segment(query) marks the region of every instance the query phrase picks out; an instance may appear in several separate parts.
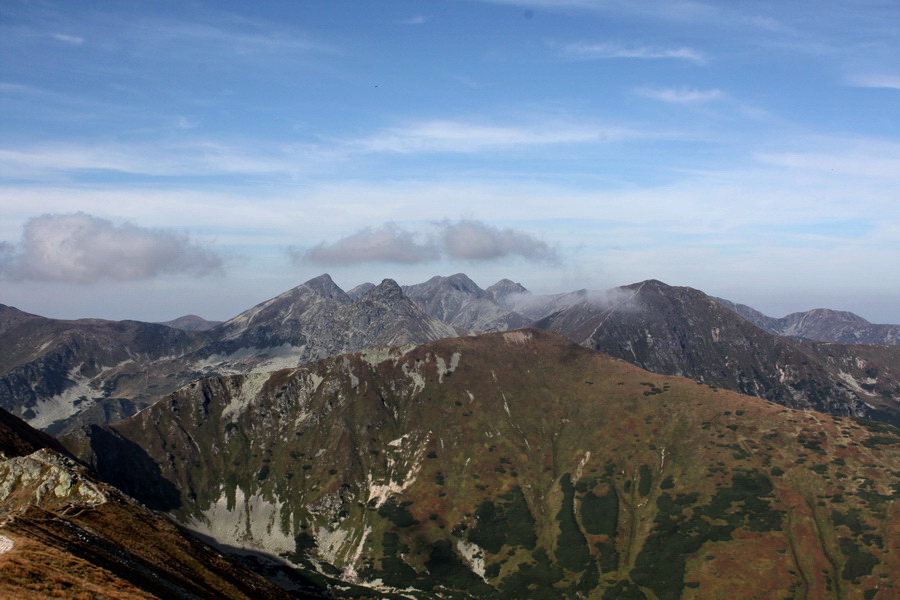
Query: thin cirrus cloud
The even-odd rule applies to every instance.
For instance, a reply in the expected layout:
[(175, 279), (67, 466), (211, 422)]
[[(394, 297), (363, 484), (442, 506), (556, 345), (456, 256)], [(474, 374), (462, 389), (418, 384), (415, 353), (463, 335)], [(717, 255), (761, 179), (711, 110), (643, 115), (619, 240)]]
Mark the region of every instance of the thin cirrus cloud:
[(287, 250), (295, 264), (310, 263), (339, 266), (376, 262), (411, 264), (430, 262), (444, 258), (466, 260), (475, 262), (517, 257), (530, 261), (554, 263), (561, 262), (557, 251), (545, 242), (525, 232), (509, 228), (500, 228), (474, 220), (463, 219), (455, 222), (447, 220), (433, 223), (433, 230), (420, 235), (392, 223), (387, 223), (379, 227), (369, 227), (329, 244), (323, 242), (309, 249), (292, 247)]
[(900, 75), (864, 74), (866, 75), (856, 75), (848, 79), (849, 84), (858, 87), (890, 89), (900, 90)]
[(390, 152), (397, 153), (434, 152), (456, 152), (463, 153), (476, 152), (497, 148), (523, 147), (559, 144), (579, 144), (603, 141), (620, 136), (624, 132), (613, 132), (585, 123), (577, 124), (555, 123), (551, 126), (495, 125), (479, 124), (456, 120), (430, 120), (385, 130), (372, 136), (348, 142), (348, 149), (359, 152)]
[(117, 224), (105, 219), (79, 212), (71, 214), (48, 214), (32, 218), (25, 224), (21, 241), (17, 245), (0, 241), (0, 276), (7, 279), (20, 280), (52, 281), (87, 284), (105, 280), (129, 281), (147, 279), (163, 274), (180, 274), (203, 276), (221, 271), (224, 262), (217, 254), (191, 242), (188, 236), (171, 231), (146, 228), (129, 223)]
[(687, 88), (639, 88), (634, 92), (643, 97), (670, 103), (681, 104), (698, 104), (725, 99), (725, 95), (720, 89), (703, 90)]
[(563, 48), (564, 55), (577, 58), (594, 59), (669, 59), (684, 60), (701, 64), (705, 64), (707, 60), (704, 54), (690, 47), (665, 48), (646, 46), (628, 46), (615, 43), (587, 43), (579, 42), (567, 44)]

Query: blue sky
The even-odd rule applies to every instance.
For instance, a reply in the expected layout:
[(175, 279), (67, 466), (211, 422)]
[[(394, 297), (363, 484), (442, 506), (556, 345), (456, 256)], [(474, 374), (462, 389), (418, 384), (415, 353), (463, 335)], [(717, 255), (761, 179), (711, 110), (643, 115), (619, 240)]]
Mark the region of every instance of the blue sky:
[(655, 278), (745, 303), (773, 316), (818, 307), (852, 310), (874, 322), (900, 322), (900, 27), (900, 3), (889, 1), (704, 2), (599, 0), (202, 2), (69, 2), (5, 0), (0, 15), (0, 302), (46, 316), (162, 320), (190, 313), (221, 320), (326, 271), (344, 288), (389, 277), (406, 284), (463, 271), (485, 287), (506, 276), (539, 293), (604, 288)]

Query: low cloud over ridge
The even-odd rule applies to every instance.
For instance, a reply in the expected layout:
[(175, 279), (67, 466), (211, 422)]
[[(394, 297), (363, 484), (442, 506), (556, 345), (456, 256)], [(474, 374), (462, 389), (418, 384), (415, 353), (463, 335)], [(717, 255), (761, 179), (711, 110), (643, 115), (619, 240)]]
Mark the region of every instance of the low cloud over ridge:
[(466, 219), (453, 222), (448, 220), (433, 224), (433, 230), (420, 235), (389, 222), (377, 228), (369, 227), (329, 244), (323, 242), (307, 250), (297, 247), (287, 249), (294, 263), (313, 263), (339, 266), (371, 262), (387, 262), (409, 264), (429, 262), (443, 258), (473, 261), (487, 261), (510, 257), (519, 257), (531, 261), (557, 263), (561, 260), (554, 248), (528, 233), (510, 228), (499, 228), (479, 221)]
[(71, 214), (48, 214), (32, 218), (24, 224), (22, 240), (18, 245), (0, 241), (0, 276), (6, 279), (56, 281), (86, 284), (104, 280), (133, 280), (148, 279), (166, 273), (178, 273), (196, 276), (203, 276), (222, 270), (222, 260), (220, 256), (191, 242), (186, 235), (166, 230), (145, 228), (129, 223), (117, 224), (105, 219), (79, 212)]

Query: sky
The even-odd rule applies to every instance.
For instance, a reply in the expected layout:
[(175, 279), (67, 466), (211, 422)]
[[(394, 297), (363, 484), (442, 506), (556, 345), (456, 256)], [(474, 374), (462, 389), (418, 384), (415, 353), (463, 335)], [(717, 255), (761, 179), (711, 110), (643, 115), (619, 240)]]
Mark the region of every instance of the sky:
[(327, 271), (343, 289), (391, 277), (403, 285), (464, 271), (483, 288), (507, 277), (538, 293), (610, 288), (653, 278), (749, 305), (771, 316), (821, 307), (852, 311), (876, 323), (900, 322), (900, 2), (886, 1), (495, 0), (111, 1), (4, 0), (0, 5), (0, 302), (45, 317), (163, 320), (191, 313), (221, 321)]

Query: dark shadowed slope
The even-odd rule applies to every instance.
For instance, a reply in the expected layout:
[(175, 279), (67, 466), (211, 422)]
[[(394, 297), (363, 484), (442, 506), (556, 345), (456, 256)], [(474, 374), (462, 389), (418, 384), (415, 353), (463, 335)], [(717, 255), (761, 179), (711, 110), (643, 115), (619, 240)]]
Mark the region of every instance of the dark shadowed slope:
[(537, 322), (537, 326), (564, 334), (581, 345), (605, 352), (657, 373), (685, 376), (707, 384), (761, 397), (783, 405), (848, 415), (875, 417), (900, 424), (900, 346), (853, 346), (811, 342), (775, 336), (760, 329), (703, 293), (692, 288), (671, 286), (652, 280), (621, 288), (618, 293), (600, 301), (583, 301)]

